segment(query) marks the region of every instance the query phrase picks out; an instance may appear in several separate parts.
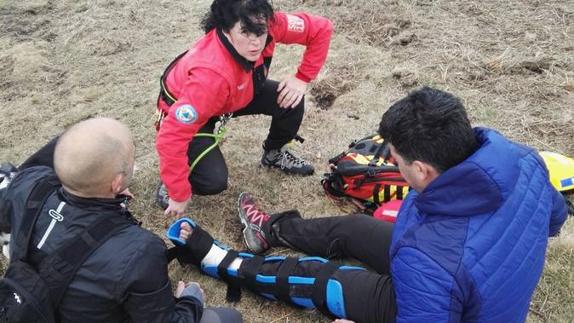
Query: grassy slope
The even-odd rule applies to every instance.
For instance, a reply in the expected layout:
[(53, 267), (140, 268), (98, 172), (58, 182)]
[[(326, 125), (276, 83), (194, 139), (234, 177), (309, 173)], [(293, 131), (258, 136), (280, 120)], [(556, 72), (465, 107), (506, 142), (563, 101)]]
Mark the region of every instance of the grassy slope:
[[(341, 151), (348, 142), (373, 131), (387, 106), (418, 85), (429, 84), (454, 92), (463, 98), (474, 123), (494, 127), (510, 137), (538, 148), (574, 155), (573, 128), (574, 69), (573, 0), (547, 1), (526, 0), (498, 1), (438, 1), (428, 0), (406, 1), (281, 0), (274, 3), (284, 10), (306, 10), (331, 17), (337, 29), (327, 65), (310, 92), (308, 107), (301, 133), (308, 140), (298, 149), (319, 168), (315, 177), (294, 178), (259, 169), (260, 145), (270, 121), (263, 117), (247, 117), (232, 121), (223, 149), (230, 171), (230, 189), (217, 197), (195, 197), (189, 214), (222, 241), (241, 249), (241, 236), (235, 214), (235, 199), (241, 191), (250, 191), (259, 197), (263, 206), (272, 211), (298, 207), (308, 217), (347, 213), (353, 210), (326, 199), (318, 183), (327, 158)], [(0, 115), (0, 160), (21, 161), (44, 142), (78, 120), (97, 115), (111, 116), (127, 122), (133, 131), (137, 144), (138, 169), (133, 189), (138, 197), (131, 207), (148, 228), (161, 235), (168, 220), (154, 207), (151, 197), (157, 181), (157, 160), (154, 149), (152, 122), (158, 77), (166, 64), (200, 35), (197, 23), (210, 1), (104, 1), (34, 0), (24, 2), (4, 0), (0, 12), (0, 70)], [(571, 220), (559, 239), (551, 242), (545, 272), (532, 303), (529, 320), (533, 322), (573, 322), (574, 225)], [(320, 315), (270, 303), (248, 295), (236, 307), (252, 322), (325, 321)], [(172, 279), (199, 280), (207, 291), (209, 305), (224, 305), (224, 284), (199, 275), (195, 269), (183, 269), (174, 263), (170, 268)], [(271, 73), (275, 79), (293, 73), (302, 49), (280, 47)], [(288, 250), (276, 250), (284, 255)]]

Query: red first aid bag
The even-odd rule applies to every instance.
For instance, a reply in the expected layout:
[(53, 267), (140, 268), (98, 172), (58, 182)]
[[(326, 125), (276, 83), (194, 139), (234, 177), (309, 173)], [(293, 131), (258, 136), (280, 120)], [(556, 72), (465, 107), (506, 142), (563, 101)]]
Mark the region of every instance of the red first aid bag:
[(383, 138), (378, 135), (373, 135), (351, 143), (348, 150), (334, 157), (329, 160), (331, 172), (323, 175), (322, 185), (326, 193), (331, 197), (349, 200), (366, 212), (371, 213), (384, 203), (395, 200), (402, 200), (408, 194), (409, 186), (400, 173), (397, 166), (390, 161), (388, 149), (385, 144)]
[(398, 213), (403, 201), (401, 200), (393, 200), (386, 203), (384, 203), (374, 211), (373, 216), (375, 218), (386, 222), (395, 223), (397, 218)]

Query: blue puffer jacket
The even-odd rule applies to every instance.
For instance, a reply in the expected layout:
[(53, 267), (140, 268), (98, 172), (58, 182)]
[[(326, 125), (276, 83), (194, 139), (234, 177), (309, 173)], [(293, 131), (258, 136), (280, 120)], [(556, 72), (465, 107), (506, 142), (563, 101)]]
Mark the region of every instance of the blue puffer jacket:
[(422, 193), (411, 192), (403, 204), (394, 229), (390, 254), (392, 275), (398, 309), (397, 322), (524, 322), (531, 297), (542, 272), (548, 236), (556, 235), (568, 215), (564, 199), (550, 184), (543, 161), (534, 150), (509, 141), (493, 130), (478, 128), (474, 131), (481, 147), (465, 161), (441, 174)]

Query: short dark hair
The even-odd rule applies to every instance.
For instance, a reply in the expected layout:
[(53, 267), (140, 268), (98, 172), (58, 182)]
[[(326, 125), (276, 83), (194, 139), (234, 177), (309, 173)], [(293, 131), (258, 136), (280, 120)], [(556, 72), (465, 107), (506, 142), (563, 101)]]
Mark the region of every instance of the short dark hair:
[(268, 0), (214, 0), (211, 5), (210, 10), (206, 15), (202, 21), (202, 28), (206, 33), (215, 28), (228, 32), (238, 21), (241, 22), (242, 31), (255, 34), (259, 36), (267, 32), (267, 23), (274, 19), (274, 11), (272, 6)]
[(410, 163), (415, 160), (423, 161), (433, 166), (437, 171), (442, 172), (462, 162), (476, 150), (478, 145), (473, 130), (462, 102), (452, 94), (428, 87), (424, 87), (412, 92), (406, 97), (393, 104), (383, 115), (379, 128), (379, 134), (394, 146), (397, 151), (406, 162)]

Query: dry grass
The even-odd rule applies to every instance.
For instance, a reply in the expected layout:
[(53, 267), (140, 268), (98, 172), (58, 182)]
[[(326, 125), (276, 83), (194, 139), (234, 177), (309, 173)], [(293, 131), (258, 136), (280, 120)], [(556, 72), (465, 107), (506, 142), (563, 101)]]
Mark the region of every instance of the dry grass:
[[(257, 167), (269, 119), (264, 117), (245, 117), (231, 122), (227, 142), (222, 146), (230, 171), (230, 189), (217, 197), (195, 197), (189, 214), (216, 237), (234, 247), (242, 248), (234, 200), (241, 191), (250, 191), (259, 197), (264, 207), (273, 211), (296, 207), (309, 217), (346, 213), (353, 210), (324, 198), (319, 182), (327, 158), (339, 152), (352, 140), (372, 132), (389, 104), (417, 86), (430, 85), (451, 91), (463, 98), (474, 123), (494, 127), (514, 139), (538, 148), (574, 155), (573, 107), (574, 95), (574, 2), (570, 0), (463, 1), (459, 0), (297, 0), (291, 1), (277, 0), (274, 5), (286, 10), (306, 10), (330, 17), (337, 29), (326, 68), (310, 90), (309, 103), (301, 133), (307, 140), (298, 150), (316, 164), (317, 174), (307, 178), (292, 178)], [(153, 115), (158, 78), (166, 64), (201, 34), (197, 24), (209, 4), (210, 0), (192, 1), (132, 1), (10, 0), (0, 2), (0, 115), (0, 160), (19, 162), (53, 136), (79, 120), (94, 116), (112, 116), (129, 124), (137, 142), (138, 169), (133, 189), (138, 197), (131, 207), (147, 228), (161, 235), (168, 222), (150, 200), (157, 181), (157, 159), (154, 149)], [(574, 226), (571, 219), (561, 237), (550, 243), (546, 269), (531, 306), (530, 322), (574, 322)], [(250, 322), (326, 322), (317, 312), (304, 312), (248, 295), (236, 306)], [(224, 305), (225, 288), (221, 283), (199, 275), (198, 271), (173, 264), (170, 269), (172, 279), (197, 280), (207, 289), (209, 305)], [(302, 49), (280, 47), (271, 73), (275, 79), (293, 73)]]

